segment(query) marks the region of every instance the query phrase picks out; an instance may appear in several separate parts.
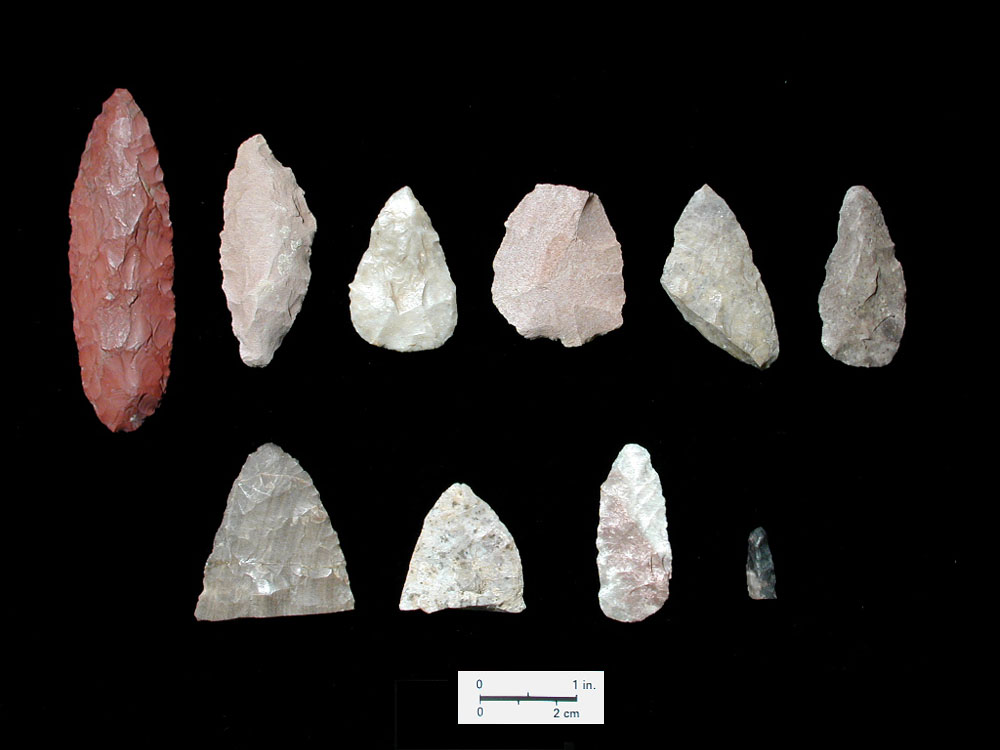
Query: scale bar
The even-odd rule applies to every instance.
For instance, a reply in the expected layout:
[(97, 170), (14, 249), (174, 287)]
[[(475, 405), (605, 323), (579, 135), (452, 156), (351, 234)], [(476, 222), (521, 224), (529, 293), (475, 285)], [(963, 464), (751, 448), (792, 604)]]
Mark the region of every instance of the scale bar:
[(480, 702), (491, 701), (503, 701), (507, 702), (514, 701), (518, 702), (527, 701), (573, 702), (578, 702), (578, 696), (532, 696), (528, 695), (518, 696), (493, 696), (479, 695)]

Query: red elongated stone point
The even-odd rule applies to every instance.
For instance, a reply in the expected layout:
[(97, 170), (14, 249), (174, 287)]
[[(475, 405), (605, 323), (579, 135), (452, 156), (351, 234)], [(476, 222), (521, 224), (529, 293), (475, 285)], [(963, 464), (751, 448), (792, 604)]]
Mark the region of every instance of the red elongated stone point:
[(88, 137), (70, 202), (71, 235), (69, 253), (74, 324), (84, 391), (102, 422), (113, 431), (134, 431), (157, 408), (167, 382), (175, 321), (173, 281), (172, 229), (169, 217), (169, 200), (148, 122), (128, 91), (118, 88), (104, 104)]

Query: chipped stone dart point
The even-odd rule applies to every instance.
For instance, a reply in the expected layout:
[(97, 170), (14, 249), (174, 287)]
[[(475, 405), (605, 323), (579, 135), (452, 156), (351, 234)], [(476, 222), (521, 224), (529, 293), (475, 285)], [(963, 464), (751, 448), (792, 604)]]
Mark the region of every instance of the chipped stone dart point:
[(403, 187), (391, 196), (379, 214), (371, 230), (369, 247), (363, 255), (350, 288), (350, 307), (352, 323), (360, 336), (371, 344), (402, 352), (426, 350), (439, 347), (452, 336), (457, 322), (456, 286), (452, 280), (438, 236), (427, 214), (409, 187)]
[(854, 186), (847, 191), (840, 212), (837, 241), (827, 261), (825, 279), (819, 297), (819, 310), (823, 325), (821, 337), (823, 347), (834, 358), (849, 365), (861, 367), (879, 367), (889, 364), (898, 350), (905, 325), (906, 291), (902, 267), (894, 253), (894, 244), (891, 239), (880, 207), (871, 192), (863, 186)]
[(774, 566), (769, 546), (767, 535), (763, 528), (759, 527), (751, 532), (748, 539), (748, 551), (746, 567), (747, 588), (750, 598), (755, 600), (768, 599), (776, 599), (776, 580)]
[(175, 322), (174, 296), (172, 290), (174, 264), (169, 203), (158, 155), (147, 120), (128, 91), (118, 88), (105, 103), (89, 134), (71, 197), (69, 212), (72, 226), (69, 253), (74, 332), (78, 349), (83, 389), (101, 422), (112, 431), (133, 432), (157, 408), (167, 384)]
[(694, 193), (674, 228), (674, 245), (666, 261), (661, 279), (661, 284), (684, 318), (707, 339), (741, 361), (761, 369), (769, 367), (778, 356), (779, 343), (770, 301), (753, 258), (747, 237), (727, 203), (706, 184)]
[(223, 273), (223, 288), (231, 314), (233, 331), (239, 342), (241, 359), (249, 366), (262, 367), (269, 363), (298, 315), (308, 288), (311, 272), (309, 263), (312, 242), (317, 225), (291, 170), (277, 161), (262, 135), (255, 135), (239, 146), (234, 168), (230, 173), (224, 198), (224, 228), (221, 234), (220, 260)]
[(495, 512), (466, 485), (455, 483), (444, 492), (426, 516), (410, 562), (399, 605), (400, 610), (422, 610), (429, 613), (449, 608), (475, 608), (515, 613), (525, 610), (523, 595), (523, 576), (520, 557), (512, 536)]
[(570, 186), (541, 184), (524, 197), (505, 222), (506, 232), (493, 263), (494, 275), (492, 295), (495, 306), (522, 336), (530, 339), (542, 337), (559, 340), (565, 347), (575, 347), (621, 326), (625, 297), (621, 248), (599, 198), (594, 194)]
[(295, 459), (275, 445), (268, 442), (248, 457), (229, 495), (226, 509), (205, 567), (203, 591), (198, 600), (195, 615), (198, 620), (218, 620), (329, 613), (354, 609), (354, 601), (339, 540), (312, 480)]
[(606, 481), (601, 485), (600, 514), (597, 536), (597, 564), (600, 582), (599, 604), (606, 617), (623, 622), (640, 621), (659, 611), (669, 596), (669, 583), (672, 572), (672, 552), (668, 537), (665, 503), (659, 476), (652, 466), (650, 455), (646, 449), (636, 444), (627, 444), (621, 450)]

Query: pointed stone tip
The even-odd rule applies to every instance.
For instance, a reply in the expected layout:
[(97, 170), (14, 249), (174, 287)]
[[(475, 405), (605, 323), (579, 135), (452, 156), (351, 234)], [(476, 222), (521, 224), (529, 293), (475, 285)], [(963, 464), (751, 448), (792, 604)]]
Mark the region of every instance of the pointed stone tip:
[(255, 134), (241, 143), (238, 148), (237, 159), (244, 158), (251, 153), (259, 153), (265, 155), (271, 155), (272, 153), (268, 143), (262, 134)]
[(108, 112), (125, 113), (132, 108), (138, 110), (139, 108), (130, 92), (126, 89), (122, 88), (116, 88), (112, 94), (103, 104), (102, 111), (106, 113)]
[(252, 455), (261, 454), (271, 454), (288, 456), (289, 454), (276, 444), (272, 442), (268, 442), (261, 445), (254, 451)]
[(628, 443), (623, 446), (619, 453), (619, 457), (632, 455), (636, 455), (647, 458), (650, 456), (649, 451), (639, 444), (633, 443)]
[(404, 186), (392, 194), (387, 201), (383, 210), (404, 216), (411, 216), (421, 207), (413, 192), (409, 186)]
[(850, 187), (845, 194), (844, 200), (844, 204), (857, 203), (867, 204), (876, 207), (879, 205), (871, 191), (864, 186), (858, 185)]
[(129, 91), (125, 88), (116, 88), (113, 92), (109, 99), (109, 100), (119, 99), (127, 101), (134, 102), (134, 98)]

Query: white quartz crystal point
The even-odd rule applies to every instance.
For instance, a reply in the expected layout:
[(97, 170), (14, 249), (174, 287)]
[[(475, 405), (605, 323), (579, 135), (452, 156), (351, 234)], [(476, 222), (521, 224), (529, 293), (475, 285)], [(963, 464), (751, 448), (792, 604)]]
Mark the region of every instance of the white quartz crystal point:
[(422, 610), (429, 613), (449, 608), (477, 608), (516, 613), (525, 609), (523, 598), (523, 577), (520, 556), (511, 534), (492, 509), (466, 485), (456, 483), (443, 493), (426, 517), (412, 556), (399, 605), (400, 610)]
[(336, 612), (354, 609), (354, 601), (339, 540), (312, 480), (295, 459), (270, 442), (262, 446), (248, 457), (229, 495), (227, 506), (205, 569), (203, 590), (194, 613), (198, 620), (221, 620), (246, 617), (268, 617)]
[(597, 536), (597, 562), (600, 584), (598, 598), (602, 610), (609, 618), (623, 622), (634, 622), (642, 620), (658, 611), (668, 598), (672, 564), (672, 554), (667, 532), (666, 507), (659, 477), (653, 468), (648, 450), (636, 444), (626, 444), (614, 462), (608, 478), (601, 486), (600, 515)]
[(674, 245), (666, 261), (661, 280), (662, 285), (687, 322), (694, 326), (707, 339), (743, 362), (764, 369), (774, 362), (779, 352), (778, 338), (769, 297), (754, 262), (746, 235), (729, 206), (706, 184), (693, 195), (674, 228)]
[(506, 233), (494, 260), (493, 301), (499, 311), (524, 337), (558, 339), (565, 347), (575, 347), (621, 326), (625, 297), (621, 248), (597, 195), (568, 186), (541, 184), (525, 196), (505, 222)]
[(864, 367), (886, 366), (894, 357), (899, 347), (905, 324), (905, 285), (902, 266), (895, 256), (894, 249), (880, 206), (867, 188), (856, 185), (848, 190), (841, 209), (837, 241), (826, 264), (826, 276), (819, 297), (819, 311), (823, 322), (822, 345), (832, 357), (849, 365)]
[(224, 228), (221, 234), (221, 262), (223, 273), (223, 288), (232, 317), (233, 331), (240, 343), (240, 357), (249, 366), (264, 366), (268, 364), (299, 313), (311, 276), (309, 261), (316, 222), (291, 171), (276, 160), (262, 135), (255, 135), (239, 146), (235, 165), (229, 176), (224, 201)]
[(452, 280), (438, 236), (427, 214), (408, 187), (403, 187), (391, 196), (379, 214), (371, 230), (370, 243), (360, 262), (354, 281), (350, 285), (350, 306), (352, 322), (359, 335), (369, 343), (397, 351), (419, 351), (437, 348), (451, 337), (457, 322), (456, 287)]

